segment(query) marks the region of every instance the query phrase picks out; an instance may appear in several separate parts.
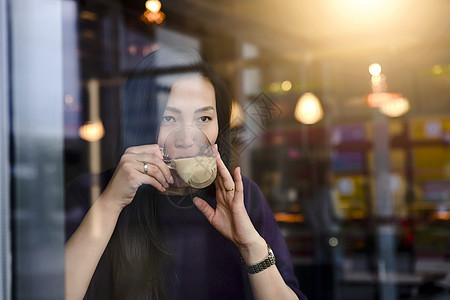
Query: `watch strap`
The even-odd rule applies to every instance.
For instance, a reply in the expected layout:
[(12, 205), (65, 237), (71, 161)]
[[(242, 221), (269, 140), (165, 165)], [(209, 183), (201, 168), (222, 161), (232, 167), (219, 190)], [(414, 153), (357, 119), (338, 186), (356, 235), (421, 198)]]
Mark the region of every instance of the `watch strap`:
[(276, 260), (273, 252), (269, 245), (267, 243), (268, 253), (268, 257), (256, 264), (249, 266), (245, 263), (242, 257), (241, 256), (241, 261), (244, 269), (247, 273), (254, 274), (258, 273), (268, 268), (276, 263)]

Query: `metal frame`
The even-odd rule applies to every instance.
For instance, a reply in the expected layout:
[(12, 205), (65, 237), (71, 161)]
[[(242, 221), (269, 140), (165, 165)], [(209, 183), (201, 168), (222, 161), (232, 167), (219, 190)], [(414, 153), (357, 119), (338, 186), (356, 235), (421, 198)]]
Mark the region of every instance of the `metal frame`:
[(0, 0), (7, 1), (8, 5), (9, 64), (10, 148), (10, 170), (11, 185), (10, 189), (11, 247), (12, 262), (11, 267), (11, 299), (64, 299), (64, 191), (63, 154), (64, 138), (63, 107), (64, 103), (63, 82), (63, 30), (62, 6), (65, 1), (45, 0)]
[(9, 38), (8, 21), (8, 0), (0, 0), (0, 298), (7, 300), (11, 299), (11, 247), (10, 224), (10, 162), (9, 147), (10, 143), (9, 126), (10, 119), (9, 110), (10, 97), (9, 96), (9, 63), (8, 42)]

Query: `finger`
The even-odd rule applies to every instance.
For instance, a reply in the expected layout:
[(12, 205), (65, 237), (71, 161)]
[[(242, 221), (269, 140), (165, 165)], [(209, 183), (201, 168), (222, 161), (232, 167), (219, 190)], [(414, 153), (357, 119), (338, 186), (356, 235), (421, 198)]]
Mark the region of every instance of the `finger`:
[(166, 190), (166, 189), (158, 180), (153, 177), (149, 176), (145, 174), (139, 174), (139, 178), (142, 184), (147, 184), (152, 186), (161, 192), (165, 192)]
[(216, 178), (217, 178), (217, 183), (219, 187), (221, 190), (225, 190), (223, 183), (223, 179), (221, 175), (219, 173)]
[[(154, 164), (158, 164), (158, 161), (163, 162), (158, 158), (157, 158), (152, 154), (136, 154), (128, 152), (122, 156), (121, 161), (127, 162), (133, 169), (144, 175), (153, 177), (160, 182), (162, 186), (168, 187), (169, 186), (168, 182), (165, 177), (159, 166)], [(167, 167), (162, 162), (162, 167)]]
[(234, 192), (234, 184), (233, 179), (230, 180), (231, 184), (229, 183), (225, 184), (225, 181), (223, 177), (219, 175), (220, 176), (216, 176), (219, 178), (218, 180), (221, 190), (225, 192), (227, 195), (231, 193), (232, 196)]
[(240, 167), (236, 167), (234, 171), (234, 175), (235, 191), (235, 197), (238, 196), (243, 196), (243, 193), (244, 191), (242, 178), (241, 171)]
[(218, 175), (215, 181), (216, 192), (217, 191), (222, 191), (224, 190), (223, 187), (219, 181), (220, 181), (220, 180)]
[(215, 213), (215, 210), (204, 200), (198, 197), (195, 197), (193, 200), (194, 204), (201, 213), (202, 211), (202, 213), (211, 224)]
[(216, 151), (215, 155), (218, 172), (223, 181), (222, 184), (224, 189), (227, 190), (234, 189), (234, 184), (233, 179), (230, 173), (226, 167), (220, 156), (219, 152)]
[(167, 188), (168, 186), (169, 188), (168, 180), (167, 182), (166, 178), (160, 169), (160, 167), (152, 163), (147, 162), (147, 173), (145, 173), (144, 168), (144, 162), (138, 162), (143, 165), (140, 166), (141, 170), (140, 171), (147, 176), (155, 178), (161, 185)]
[(169, 168), (168, 167), (160, 157), (156, 156), (152, 153), (149, 154), (145, 154), (143, 155), (141, 160), (144, 162), (150, 163), (158, 167), (160, 172), (162, 173), (165, 178), (166, 183), (173, 183), (174, 181)]
[(131, 147), (125, 150), (126, 153), (138, 154), (142, 154), (146, 153), (148, 154), (152, 153), (158, 157), (162, 160), (163, 158), (159, 145), (155, 144), (150, 144), (152, 145), (144, 145)]

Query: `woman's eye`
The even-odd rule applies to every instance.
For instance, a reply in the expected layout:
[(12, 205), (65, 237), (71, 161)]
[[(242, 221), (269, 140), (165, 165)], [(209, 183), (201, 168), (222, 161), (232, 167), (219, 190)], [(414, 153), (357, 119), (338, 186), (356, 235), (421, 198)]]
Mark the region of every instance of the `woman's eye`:
[(204, 123), (211, 120), (211, 118), (207, 116), (203, 116), (199, 118), (199, 121)]
[(173, 122), (176, 120), (171, 116), (164, 116), (163, 119), (164, 122)]

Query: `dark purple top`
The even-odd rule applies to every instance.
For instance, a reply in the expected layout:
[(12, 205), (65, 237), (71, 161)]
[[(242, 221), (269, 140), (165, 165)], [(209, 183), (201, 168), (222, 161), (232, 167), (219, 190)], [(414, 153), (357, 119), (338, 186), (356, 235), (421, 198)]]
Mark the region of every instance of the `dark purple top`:
[[(247, 274), (243, 271), (240, 259), (240, 254), (235, 245), (221, 235), (193, 205), (184, 203), (192, 203), (191, 199), (179, 205), (163, 197), (159, 206), (159, 214), (161, 227), (170, 251), (174, 254), (172, 263), (175, 273), (172, 277), (171, 288), (167, 290), (169, 299), (253, 299), (252, 293)], [(272, 248), (276, 258), (276, 265), (287, 285), (302, 299), (307, 299), (299, 290), (297, 280), (294, 274), (290, 254), (268, 204), (257, 185), (250, 179), (243, 177), (245, 206), (247, 210), (255, 228)], [(89, 176), (82, 176), (69, 186), (66, 197), (66, 234), (68, 239), (78, 226), (89, 208), (89, 193), (90, 183)], [(108, 280), (96, 280), (98, 286), (93, 286), (92, 281), (86, 299), (111, 299), (113, 288)], [(112, 276), (99, 265), (93, 277)], [(214, 206), (215, 199), (209, 196), (206, 200)], [(103, 187), (111, 174), (107, 173), (102, 184)]]

